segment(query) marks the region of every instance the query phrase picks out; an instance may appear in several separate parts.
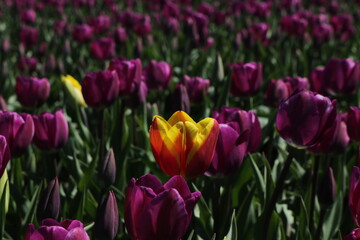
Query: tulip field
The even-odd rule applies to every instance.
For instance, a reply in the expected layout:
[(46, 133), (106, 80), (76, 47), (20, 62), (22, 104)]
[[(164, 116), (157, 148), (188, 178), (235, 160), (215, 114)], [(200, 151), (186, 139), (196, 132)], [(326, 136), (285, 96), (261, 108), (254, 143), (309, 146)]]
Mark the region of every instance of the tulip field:
[(7, 240), (127, 240), (360, 240), (360, 0), (82, 0), (0, 0), (0, 239)]

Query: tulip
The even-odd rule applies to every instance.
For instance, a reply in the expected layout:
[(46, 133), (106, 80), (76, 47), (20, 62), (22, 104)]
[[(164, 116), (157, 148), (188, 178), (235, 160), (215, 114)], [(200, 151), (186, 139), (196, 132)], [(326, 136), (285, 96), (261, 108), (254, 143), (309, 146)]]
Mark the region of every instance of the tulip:
[(67, 29), (67, 22), (63, 20), (56, 20), (53, 25), (53, 29), (55, 33), (59, 36), (63, 36), (65, 33)]
[(115, 54), (115, 43), (113, 39), (106, 37), (104, 38), (100, 38), (102, 39), (92, 41), (90, 45), (90, 52), (92, 57), (98, 60), (104, 60), (112, 58)]
[(310, 79), (311, 81), (312, 90), (319, 93), (324, 94), (326, 91), (326, 85), (324, 75), (325, 75), (324, 68), (316, 68), (311, 71)]
[(38, 206), (37, 211), (38, 219), (41, 220), (48, 218), (57, 219), (59, 215), (60, 209), (60, 199), (59, 184), (58, 179), (56, 176), (54, 179), (49, 182), (47, 187), (43, 193), (42, 193)]
[(110, 27), (111, 23), (111, 19), (109, 16), (103, 15), (98, 16), (93, 18), (90, 18), (88, 24), (93, 28), (93, 32), (97, 34), (100, 34), (107, 31)]
[(240, 62), (232, 65), (233, 72), (232, 73), (231, 86), (230, 91), (234, 96), (243, 97), (250, 96), (254, 96), (260, 89), (263, 78), (262, 67), (262, 63), (257, 63), (255, 62), (245, 63)]
[(116, 28), (113, 32), (113, 37), (116, 42), (120, 44), (124, 44), (126, 41), (127, 37), (127, 33), (125, 28), (119, 27), (120, 28)]
[(347, 127), (349, 136), (352, 141), (360, 141), (360, 131), (358, 125), (359, 127), (360, 121), (360, 108), (358, 107), (350, 107), (350, 109), (347, 116)]
[(217, 121), (212, 118), (206, 118), (197, 123), (188, 115), (185, 112), (177, 111), (167, 121), (163, 118), (159, 116), (154, 116), (150, 131), (150, 142), (155, 159), (162, 170), (162, 171), (171, 176), (178, 175), (188, 178), (196, 177), (202, 175), (208, 168), (213, 157), (219, 132), (219, 127)]
[[(2, 177), (6, 169), (7, 163), (9, 162), (10, 158), (10, 152), (8, 144), (6, 139), (4, 136), (0, 135), (0, 178)], [(1, 194), (0, 196), (1, 198)]]
[(142, 66), (141, 61), (140, 59), (130, 60), (124, 60), (120, 58), (116, 58), (118, 59), (112, 59), (108, 68), (108, 70), (115, 70), (118, 76), (119, 80), (119, 93), (121, 96), (130, 94), (133, 86), (133, 84), (138, 83), (137, 84), (141, 82), (142, 74)]
[(211, 17), (214, 13), (215, 10), (213, 6), (208, 3), (202, 2), (204, 3), (201, 3), (198, 7), (198, 11), (203, 14), (208, 15), (206, 16)]
[(74, 26), (73, 30), (72, 35), (75, 41), (82, 43), (89, 41), (92, 37), (93, 33), (92, 27), (86, 24), (82, 24), (84, 25), (78, 25)]
[(195, 103), (203, 101), (205, 95), (207, 95), (209, 86), (210, 86), (210, 82), (208, 79), (204, 79), (199, 77), (190, 77), (187, 75), (185, 75), (183, 79), (183, 83), (184, 83), (187, 89), (188, 94), (191, 102)]
[(242, 163), (243, 159), (247, 153), (247, 137), (248, 132), (246, 132), (241, 137), (238, 132), (229, 124), (224, 124), (220, 123), (219, 126), (219, 136), (217, 141), (215, 153), (210, 166), (207, 173), (211, 175), (223, 175), (227, 176), (237, 171)]
[(133, 83), (132, 89), (131, 91), (130, 98), (128, 102), (129, 106), (135, 108), (142, 104), (144, 104), (146, 101), (147, 96), (148, 92), (148, 88), (145, 82), (143, 80), (139, 82), (141, 83)]
[(50, 84), (47, 78), (28, 77), (22, 76), (20, 76), (16, 78), (16, 93), (19, 101), (23, 106), (28, 108), (35, 107), (42, 105), (47, 99), (49, 97), (50, 91)]
[(360, 222), (360, 186), (359, 182), (360, 176), (360, 168), (356, 166), (354, 166), (352, 170), (350, 181), (349, 193), (349, 197), (348, 201), (351, 214), (356, 225), (359, 226)]
[(36, 69), (36, 67), (38, 60), (35, 58), (20, 57), (18, 61), (18, 67), (20, 71), (20, 72), (24, 72), (31, 73), (35, 71)]
[(20, 41), (23, 46), (27, 49), (29, 49), (36, 45), (38, 43), (39, 39), (39, 34), (37, 29), (36, 28), (26, 27), (22, 27), (20, 31)]
[(187, 89), (185, 85), (183, 84), (177, 84), (174, 91), (172, 104), (173, 102), (173, 107), (174, 111), (180, 110), (185, 112), (190, 113), (190, 100), (189, 98)]
[(20, 18), (21, 22), (28, 24), (34, 24), (36, 20), (36, 12), (32, 9), (27, 9), (29, 10), (25, 10), (20, 13)]
[(336, 36), (342, 40), (346, 40), (353, 36), (355, 33), (355, 28), (353, 24), (353, 19), (351, 15), (349, 14), (339, 14), (341, 15), (336, 15), (331, 17), (330, 22), (334, 30)]
[(143, 37), (151, 33), (152, 30), (151, 19), (149, 15), (141, 15), (140, 17), (135, 23), (133, 27), (134, 32), (138, 35), (138, 36)]
[(191, 193), (184, 179), (180, 176), (173, 176), (164, 186), (154, 175), (148, 174), (136, 180), (132, 178), (126, 190), (125, 205), (125, 224), (129, 234), (132, 239), (142, 240), (163, 239), (168, 239), (179, 240), (185, 233), (191, 220), (193, 210), (196, 203), (201, 197), (201, 193), (197, 192)]
[(89, 236), (84, 229), (83, 223), (77, 220), (65, 220), (61, 222), (58, 222), (52, 219), (44, 219), (41, 223), (38, 229), (35, 229), (35, 225), (31, 224), (30, 223), (25, 234), (25, 240), (43, 240), (47, 239), (58, 240), (90, 240)]
[(70, 75), (65, 75), (67, 76), (61, 76), (61, 81), (64, 83), (70, 94), (80, 106), (86, 106), (86, 104), (84, 98), (82, 94), (82, 88), (79, 82), (74, 78)]
[(329, 41), (333, 35), (333, 30), (332, 26), (326, 23), (321, 23), (323, 24), (319, 24), (312, 28), (312, 35), (316, 43), (320, 44), (324, 42)]
[(303, 147), (310, 147), (320, 142), (326, 131), (330, 129), (337, 116), (336, 111), (336, 100), (332, 101), (328, 98), (316, 93), (306, 90), (297, 92), (291, 96), (285, 101), (280, 104), (276, 120), (276, 126), (280, 136), (286, 140), (290, 144)]
[(68, 137), (68, 124), (62, 110), (58, 110), (53, 114), (45, 112), (40, 115), (34, 115), (33, 117), (35, 128), (34, 142), (37, 147), (42, 150), (45, 151), (52, 149), (57, 149), (61, 148), (66, 144)]
[(338, 94), (336, 93), (341, 93), (345, 94), (354, 93), (360, 81), (360, 63), (356, 61), (349, 59), (343, 59), (331, 58), (326, 65), (324, 71), (324, 79), (326, 79), (327, 84), (328, 88), (328, 92)]
[(267, 35), (269, 28), (270, 27), (268, 23), (255, 23), (255, 24), (249, 27), (248, 31), (250, 35), (252, 40), (255, 42), (259, 42), (265, 45), (269, 44), (268, 43), (268, 40)]
[(286, 16), (282, 18), (280, 22), (281, 26), (282, 29), (290, 35), (297, 37), (303, 37), (307, 29), (308, 23), (308, 21), (307, 20), (296, 15), (292, 15), (294, 16)]
[(118, 230), (118, 226), (119, 216), (117, 204), (116, 199), (114, 194), (111, 190), (107, 197), (103, 202), (99, 204), (96, 215), (95, 220), (94, 231), (95, 239), (112, 240), (115, 238)]
[(344, 237), (343, 236), (342, 240), (360, 240), (360, 228), (357, 228), (355, 229), (350, 233)]
[[(238, 108), (222, 107), (220, 112), (214, 111), (212, 115), (219, 123), (225, 123), (227, 124), (237, 131), (238, 135), (243, 137), (247, 136), (246, 140), (247, 142), (247, 148), (246, 153), (252, 153), (256, 151), (260, 145), (262, 137), (261, 130), (261, 126), (257, 116), (252, 110), (247, 112)], [(240, 138), (239, 141), (237, 144), (240, 144)]]
[(101, 71), (93, 73), (86, 73), (85, 77), (81, 83), (82, 87), (82, 92), (85, 100), (88, 106), (96, 108), (103, 107), (107, 106), (111, 104), (115, 101), (119, 94), (119, 88), (120, 82), (116, 71), (103, 70), (105, 71)]
[(333, 171), (331, 167), (329, 167), (325, 173), (320, 185), (321, 187), (318, 188), (318, 193), (317, 191), (318, 198), (320, 203), (325, 204), (333, 204), (336, 198), (336, 183), (334, 178)]
[(307, 78), (297, 77), (285, 77), (285, 78), (277, 80), (271, 80), (271, 81), (264, 95), (265, 101), (272, 105), (276, 107), (283, 101), (285, 100), (296, 91), (299, 90), (305, 89), (309, 89), (309, 82)]
[(102, 178), (104, 178), (105, 182), (110, 185), (114, 183), (115, 182), (116, 174), (116, 163), (114, 153), (112, 147), (107, 153), (103, 159), (101, 159), (100, 164), (100, 171), (99, 171)]
[(292, 10), (300, 8), (301, 4), (301, 0), (282, 0), (281, 3), (282, 10), (283, 9), (294, 9)]
[(34, 123), (32, 117), (28, 114), (22, 113), (24, 114), (20, 114), (13, 112), (6, 112), (0, 111), (0, 135), (3, 135), (6, 139), (13, 157), (18, 157), (24, 153), (31, 142), (33, 138), (34, 134)]
[(172, 73), (172, 69), (170, 65), (166, 62), (158, 62), (154, 60), (151, 60), (147, 67), (145, 68), (143, 72), (145, 80), (150, 89), (155, 89), (160, 90), (165, 89), (169, 86), (171, 78)]

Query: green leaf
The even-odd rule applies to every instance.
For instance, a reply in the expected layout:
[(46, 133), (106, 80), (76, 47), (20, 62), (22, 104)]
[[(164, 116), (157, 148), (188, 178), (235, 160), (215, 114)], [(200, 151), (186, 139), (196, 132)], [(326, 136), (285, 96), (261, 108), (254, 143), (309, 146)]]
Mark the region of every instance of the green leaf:
[(35, 216), (37, 207), (40, 194), (42, 188), (43, 182), (41, 182), (41, 184), (36, 188), (32, 198), (30, 204), (28, 211), (27, 211), (24, 219), (23, 220), (22, 225), (24, 226), (25, 224), (33, 222), (33, 220)]
[(299, 220), (298, 218), (299, 224), (297, 234), (297, 239), (300, 240), (305, 239), (310, 240), (312, 239), (310, 233), (308, 226), (309, 222), (308, 215), (305, 203), (302, 196), (299, 196), (300, 200), (300, 213)]
[(265, 205), (266, 187), (265, 180), (262, 175), (262, 174), (254, 160), (252, 156), (253, 155), (249, 155), (251, 161), (250, 161), (252, 165), (254, 175), (258, 189), (259, 194), (261, 198), (260, 198), (262, 205), (262, 206), (266, 206)]
[(236, 240), (238, 239), (237, 228), (237, 222), (235, 212), (235, 211), (234, 209), (232, 216), (231, 225), (229, 231), (226, 236), (226, 239), (229, 240)]
[(334, 203), (328, 211), (325, 217), (325, 220), (323, 226), (323, 240), (328, 240), (332, 238), (333, 236), (339, 229), (342, 217), (343, 201), (343, 195), (340, 191)]
[(4, 235), (6, 218), (7, 204), (9, 195), (7, 190), (9, 186), (8, 181), (9, 180), (6, 180), (3, 188), (4, 189), (6, 190), (1, 192), (3, 193), (0, 196), (0, 238), (2, 239)]

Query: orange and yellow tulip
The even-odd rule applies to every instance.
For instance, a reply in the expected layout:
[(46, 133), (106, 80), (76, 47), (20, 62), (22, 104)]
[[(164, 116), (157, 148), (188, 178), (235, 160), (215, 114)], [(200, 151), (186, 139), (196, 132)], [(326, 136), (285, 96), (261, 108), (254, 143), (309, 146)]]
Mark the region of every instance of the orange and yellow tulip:
[(202, 175), (208, 168), (213, 157), (219, 132), (219, 126), (216, 120), (212, 118), (206, 118), (196, 123), (189, 115), (182, 111), (177, 111), (172, 115), (168, 121), (157, 115), (153, 117), (153, 121), (150, 130), (150, 142), (154, 156), (162, 171), (171, 176), (180, 175), (186, 178), (192, 178)]

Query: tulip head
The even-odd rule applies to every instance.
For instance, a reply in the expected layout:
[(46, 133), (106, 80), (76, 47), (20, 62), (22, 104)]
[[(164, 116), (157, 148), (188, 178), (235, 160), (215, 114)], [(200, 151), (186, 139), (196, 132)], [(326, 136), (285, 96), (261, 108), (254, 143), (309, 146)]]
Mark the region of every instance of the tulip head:
[(187, 89), (185, 85), (180, 83), (176, 85), (173, 96), (173, 102), (172, 100), (174, 112), (175, 111), (180, 109), (185, 112), (190, 113), (190, 101)]
[(242, 63), (241, 62), (232, 65), (233, 73), (232, 71), (231, 87), (230, 92), (235, 96), (241, 97), (254, 96), (260, 89), (263, 78), (262, 67), (262, 63), (251, 62), (249, 63)]
[(54, 149), (58, 149), (62, 147), (66, 144), (68, 137), (68, 124), (62, 110), (57, 110), (54, 114), (48, 113), (43, 113), (40, 115), (34, 115), (33, 117), (35, 128), (34, 142), (36, 146), (40, 149), (44, 151)]
[(119, 94), (119, 88), (120, 84), (118, 74), (114, 71), (106, 70), (102, 70), (104, 71), (100, 71), (92, 73), (86, 73), (85, 77), (81, 83), (82, 87), (82, 93), (86, 102), (88, 106), (95, 108), (99, 108), (107, 106), (111, 104), (115, 101)]
[[(9, 162), (10, 158), (10, 153), (9, 146), (8, 146), (6, 138), (4, 136), (0, 135), (0, 178), (2, 177), (6, 169), (7, 163)], [(1, 198), (1, 194), (0, 196)]]
[(36, 70), (36, 67), (38, 62), (37, 58), (20, 57), (18, 61), (18, 67), (20, 71), (21, 72), (25, 72), (30, 74)]
[(70, 75), (65, 75), (61, 76), (61, 81), (64, 83), (70, 94), (80, 106), (86, 106), (86, 104), (84, 98), (82, 94), (82, 88), (79, 82), (74, 78)]
[(28, 108), (35, 107), (42, 105), (47, 99), (49, 97), (50, 91), (50, 84), (47, 78), (42, 78), (40, 79), (36, 77), (30, 77), (20, 76), (16, 78), (16, 93), (19, 101), (23, 106)]
[(352, 108), (351, 106), (347, 116), (347, 128), (349, 136), (352, 141), (360, 141), (360, 131), (358, 127), (360, 123), (360, 109), (359, 107), (355, 107), (353, 106)]
[(84, 229), (83, 223), (77, 220), (65, 220), (61, 222), (58, 222), (52, 219), (44, 219), (41, 223), (38, 229), (35, 229), (35, 225), (31, 224), (30, 223), (25, 234), (25, 240), (43, 240), (47, 239), (60, 240), (90, 240), (89, 236)]
[(328, 98), (316, 93), (306, 90), (301, 90), (303, 91), (296, 92), (285, 101), (280, 104), (276, 120), (276, 126), (280, 136), (286, 140), (290, 144), (302, 147), (310, 147), (320, 142), (324, 135), (324, 133), (332, 127), (337, 115), (336, 110), (336, 100), (332, 101)]
[(103, 159), (101, 159), (100, 163), (100, 167), (99, 172), (101, 176), (107, 184), (111, 185), (112, 184), (115, 182), (116, 174), (116, 163), (113, 149), (111, 148), (107, 153)]
[(108, 37), (107, 37), (92, 41), (90, 45), (90, 50), (91, 56), (95, 59), (100, 60), (104, 60), (112, 58), (115, 54), (115, 43), (113, 39)]
[(57, 177), (54, 178), (54, 179), (49, 182), (47, 187), (43, 193), (42, 193), (38, 206), (37, 211), (38, 219), (41, 220), (48, 218), (57, 219), (59, 215), (61, 202), (60, 204), (60, 199), (59, 182)]
[(30, 27), (22, 27), (20, 31), (20, 41), (23, 46), (27, 49), (29, 49), (33, 47), (38, 43), (39, 39), (39, 34), (38, 29)]
[(95, 219), (94, 232), (95, 238), (101, 240), (101, 239), (106, 240), (113, 240), (116, 236), (118, 229), (118, 225), (119, 217), (117, 204), (116, 199), (114, 193), (110, 191), (106, 199), (101, 203), (99, 205), (96, 215)]
[(172, 69), (170, 65), (166, 62), (158, 62), (154, 60), (151, 60), (147, 67), (145, 68), (143, 73), (144, 75), (145, 80), (150, 89), (154, 89), (159, 90), (165, 89), (169, 86), (171, 78), (172, 73)]
[(312, 90), (321, 94), (324, 94), (326, 91), (326, 85), (324, 76), (325, 76), (324, 68), (322, 67), (320, 67), (312, 70), (310, 75), (311, 87)]
[(197, 192), (191, 193), (184, 179), (180, 176), (173, 176), (164, 186), (154, 175), (148, 174), (136, 180), (133, 178), (127, 187), (125, 201), (125, 224), (130, 236), (134, 239), (142, 240), (161, 239), (170, 239), (179, 240), (185, 233), (191, 220), (193, 210), (196, 203), (201, 197), (201, 193)]
[(181, 111), (177, 111), (167, 121), (163, 118), (159, 116), (154, 116), (150, 131), (150, 142), (154, 156), (158, 164), (163, 171), (170, 176), (179, 175), (188, 178), (196, 177), (202, 175), (208, 168), (213, 157), (219, 132), (219, 127), (217, 121), (212, 118), (206, 118), (197, 123), (187, 114)]
[(190, 77), (186, 74), (183, 79), (183, 81), (187, 89), (188, 94), (191, 102), (193, 103), (197, 103), (203, 101), (205, 95), (207, 95), (210, 84), (210, 82), (208, 79), (204, 79), (200, 77)]
[(74, 26), (73, 30), (72, 35), (75, 41), (82, 43), (84, 43), (88, 41), (92, 38), (93, 32), (92, 27), (86, 24), (82, 24), (84, 25), (78, 25)]

